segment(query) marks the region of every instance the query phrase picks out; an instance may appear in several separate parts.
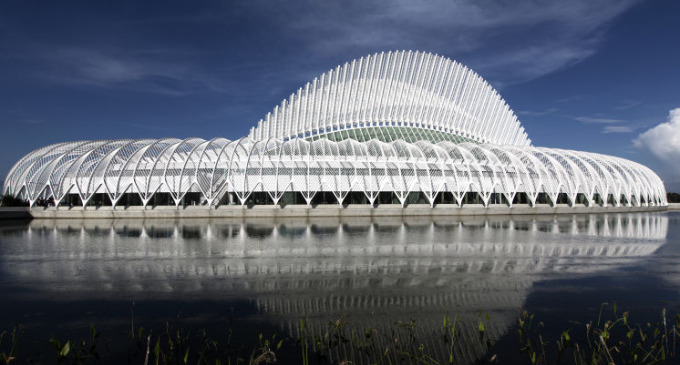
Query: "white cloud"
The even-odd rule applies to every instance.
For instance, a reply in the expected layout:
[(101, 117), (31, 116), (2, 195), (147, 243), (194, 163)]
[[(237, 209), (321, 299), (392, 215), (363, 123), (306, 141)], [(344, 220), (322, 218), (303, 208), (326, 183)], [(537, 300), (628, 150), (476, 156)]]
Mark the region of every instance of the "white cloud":
[(675, 171), (680, 171), (680, 108), (676, 108), (669, 112), (668, 120), (640, 134), (633, 142), (634, 146), (641, 149), (647, 150), (660, 159), (666, 162), (673, 167)]
[(613, 110), (617, 110), (619, 111), (626, 110), (638, 107), (638, 106), (642, 105), (642, 101), (627, 100), (622, 102), (619, 106), (613, 108)]
[(633, 128), (629, 126), (605, 126), (602, 131), (602, 133), (606, 134), (613, 133), (629, 133), (633, 131)]
[(597, 51), (612, 20), (636, 4), (639, 0), (575, 0), (567, 2), (557, 2), (550, 0), (492, 1), (462, 0), (433, 0), (425, 1), (399, 0), (388, 3), (372, 0), (348, 0), (339, 3), (307, 1), (297, 2), (282, 2), (282, 7), (267, 2), (267, 9), (276, 14), (271, 17), (289, 25), (290, 34), (303, 40), (312, 54), (323, 55), (353, 54), (383, 50), (408, 48), (439, 53), (465, 62), (489, 79), (505, 84), (521, 82), (548, 74), (581, 61)]
[(557, 111), (559, 109), (555, 108), (548, 108), (550, 109), (534, 111), (536, 110), (525, 110), (519, 111), (516, 113), (520, 115), (533, 116), (543, 116), (551, 114)]
[(578, 94), (580, 95), (575, 95), (555, 100), (556, 103), (566, 103), (581, 100), (587, 97), (585, 94)]
[(583, 116), (585, 117), (575, 117), (574, 119), (581, 122), (585, 123), (600, 124), (604, 124), (619, 123), (623, 121), (619, 119), (604, 118), (592, 117), (587, 117)]
[(593, 117), (582, 116), (580, 117), (574, 117), (573, 119), (583, 123), (590, 124), (598, 124), (603, 125), (602, 132), (603, 134), (620, 133), (629, 133), (633, 132), (635, 128), (627, 123), (627, 122), (621, 119), (606, 118), (597, 116)]
[(208, 91), (217, 92), (223, 92), (228, 89), (224, 83), (208, 75), (203, 71), (189, 67), (167, 60), (168, 55), (149, 52), (137, 52), (129, 50), (104, 50), (81, 48), (55, 49), (44, 53), (41, 57), (49, 62), (50, 66), (42, 70), (40, 76), (47, 80), (61, 84), (81, 86), (93, 86), (112, 89), (124, 89), (156, 93), (174, 96), (178, 96)]
[[(586, 59), (597, 52), (613, 20), (642, 0), (577, 0), (558, 2), (551, 0), (492, 1), (488, 0), (396, 0), (389, 2), (378, 0), (347, 0), (339, 2), (306, 0), (280, 1), (253, 0), (244, 2), (217, 2), (197, 12), (177, 13), (177, 9), (168, 13), (122, 22), (115, 17), (104, 17), (98, 31), (88, 36), (64, 37), (62, 42), (43, 43), (22, 36), (13, 40), (16, 50), (0, 57), (20, 57), (37, 66), (37, 72), (25, 72), (59, 84), (142, 91), (173, 95), (182, 95), (211, 92), (243, 94), (243, 90), (258, 94), (289, 92), (290, 81), (304, 82), (339, 63), (380, 51), (409, 49), (437, 53), (464, 63), (479, 73), (497, 88), (526, 81), (558, 71)], [(87, 24), (75, 22), (75, 28), (87, 33)], [(245, 72), (229, 71), (234, 67), (243, 67)], [(176, 36), (176, 29), (183, 29), (182, 36)], [(115, 33), (115, 42), (109, 37)]]

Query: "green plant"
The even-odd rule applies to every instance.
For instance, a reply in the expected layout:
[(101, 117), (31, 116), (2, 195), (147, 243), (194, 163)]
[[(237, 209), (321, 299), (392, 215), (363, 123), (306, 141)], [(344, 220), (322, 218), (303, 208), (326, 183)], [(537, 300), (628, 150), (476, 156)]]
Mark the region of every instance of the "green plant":
[[(17, 348), (18, 342), (23, 328), (19, 327), (14, 327), (11, 332), (4, 332), (0, 333), (0, 361), (4, 364), (9, 364), (16, 360)], [(4, 350), (3, 341), (6, 336), (10, 336), (10, 341), (9, 348), (5, 349)]]
[[(244, 344), (236, 346), (232, 343), (232, 331), (228, 330), (224, 339), (211, 338), (206, 330), (190, 331), (169, 322), (157, 333), (137, 325), (131, 320), (130, 331), (126, 337), (128, 341), (128, 363), (165, 365), (180, 364), (221, 365), (242, 364), (261, 365), (274, 363), (280, 359), (287, 363), (348, 365), (358, 363), (381, 364), (454, 364), (472, 361), (494, 363), (504, 359), (492, 352), (494, 339), (491, 315), (479, 313), (477, 318), (444, 315), (440, 329), (419, 325), (414, 319), (394, 321), (391, 325), (363, 327), (359, 324), (350, 322), (345, 316), (327, 322), (326, 326), (311, 327), (309, 319), (300, 319), (295, 339), (259, 333), (251, 346)], [(561, 330), (552, 341), (543, 323), (527, 310), (519, 310), (517, 328), (520, 357), (530, 364), (573, 363), (577, 365), (594, 364), (629, 364), (668, 363), (675, 361), (680, 322), (680, 314), (671, 319), (664, 309), (656, 322), (634, 323), (628, 311), (620, 312), (616, 304), (602, 303), (597, 320), (585, 322), (585, 332), (580, 332), (581, 326)], [(92, 324), (88, 338), (82, 340), (60, 339), (53, 335), (49, 341), (55, 352), (57, 363), (78, 364), (96, 363), (101, 358), (113, 359), (105, 346), (103, 353), (99, 343), (101, 335)], [(22, 355), (20, 361), (18, 347), (23, 329), (16, 326), (12, 331), (0, 333), (0, 360), (6, 365), (31, 359)], [(473, 358), (465, 358), (466, 354), (476, 353)], [(115, 339), (108, 339), (107, 343), (119, 341)], [(134, 319), (134, 306), (131, 313)]]
[(8, 194), (0, 196), (0, 206), (5, 207), (12, 207), (29, 206), (28, 202), (25, 201), (17, 198), (12, 195)]
[(49, 341), (56, 353), (58, 363), (65, 362), (71, 364), (83, 364), (92, 359), (97, 360), (101, 357), (97, 348), (97, 342), (101, 334), (96, 330), (95, 326), (91, 324), (89, 341), (83, 339), (79, 341), (75, 341), (67, 340), (62, 346), (62, 342), (53, 335)]
[(673, 192), (668, 192), (667, 195), (667, 201), (670, 203), (680, 203), (680, 194)]

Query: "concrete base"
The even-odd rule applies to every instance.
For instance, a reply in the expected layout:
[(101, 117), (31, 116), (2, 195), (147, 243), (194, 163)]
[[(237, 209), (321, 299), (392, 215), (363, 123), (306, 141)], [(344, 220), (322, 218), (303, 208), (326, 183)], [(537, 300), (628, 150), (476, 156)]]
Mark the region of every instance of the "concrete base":
[(368, 217), (413, 216), (429, 217), (434, 216), (472, 216), (495, 215), (541, 215), (564, 214), (615, 213), (661, 211), (666, 211), (668, 206), (652, 207), (590, 207), (579, 205), (572, 207), (565, 205), (552, 206), (548, 205), (537, 205), (533, 207), (526, 205), (484, 207), (480, 205), (467, 205), (460, 207), (453, 205), (440, 205), (432, 208), (428, 205), (410, 205), (404, 208), (399, 205), (383, 205), (373, 208), (367, 205), (350, 205), (346, 207), (335, 205), (323, 205), (315, 207), (309, 207), (305, 205), (297, 205), (279, 206), (267, 205), (248, 207), (231, 205), (214, 208), (208, 208), (204, 206), (190, 206), (185, 208), (165, 207), (144, 208), (140, 207), (117, 208), (105, 207), (83, 209), (82, 207), (66, 208), (35, 208), (29, 211), (31, 216), (38, 219), (60, 219), (64, 218), (77, 219), (152, 218), (172, 219), (177, 218), (227, 218), (288, 217)]
[(669, 203), (668, 207), (668, 211), (680, 211), (680, 203)]

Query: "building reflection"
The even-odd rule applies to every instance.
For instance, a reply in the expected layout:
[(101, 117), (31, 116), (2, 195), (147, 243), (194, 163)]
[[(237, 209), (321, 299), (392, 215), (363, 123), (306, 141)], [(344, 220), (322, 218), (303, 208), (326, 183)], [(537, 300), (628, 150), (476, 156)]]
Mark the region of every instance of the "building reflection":
[[(5, 279), (27, 287), (36, 298), (57, 294), (57, 300), (106, 299), (161, 299), (204, 300), (246, 299), (293, 336), (298, 332), (299, 318), (307, 316), (312, 333), (323, 333), (329, 320), (344, 316), (359, 327), (388, 331), (396, 320), (415, 320), (429, 349), (438, 349), (438, 333), (444, 313), (459, 315), (467, 324), (479, 320), (479, 312), (491, 314), (486, 332), (494, 342), (515, 322), (517, 310), (537, 281), (561, 275), (584, 275), (634, 264), (652, 254), (663, 245), (668, 229), (668, 215), (652, 213), (523, 217), (487, 217), (420, 219), (345, 219), (221, 220), (141, 221), (136, 220), (34, 221), (23, 230), (2, 231), (0, 253)], [(456, 351), (460, 359), (470, 363), (485, 353), (481, 345), (459, 342)], [(472, 326), (464, 327), (464, 331), (474, 331)], [(442, 348), (442, 357), (449, 352)]]

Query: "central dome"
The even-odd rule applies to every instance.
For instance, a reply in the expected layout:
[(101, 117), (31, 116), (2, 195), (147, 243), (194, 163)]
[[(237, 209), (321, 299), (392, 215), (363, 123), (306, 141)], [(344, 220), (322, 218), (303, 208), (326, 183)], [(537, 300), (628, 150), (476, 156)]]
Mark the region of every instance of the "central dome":
[(407, 51), (379, 53), (346, 63), (314, 79), (281, 103), (252, 129), (249, 136), (257, 140), (276, 138), (285, 140), (295, 138), (328, 138), (334, 140), (350, 138), (360, 140), (377, 139), (385, 141), (400, 139), (413, 142), (417, 140), (488, 143), (503, 145), (528, 146), (531, 142), (514, 112), (493, 88), (475, 72), (457, 62), (444, 57), (428, 53)]

